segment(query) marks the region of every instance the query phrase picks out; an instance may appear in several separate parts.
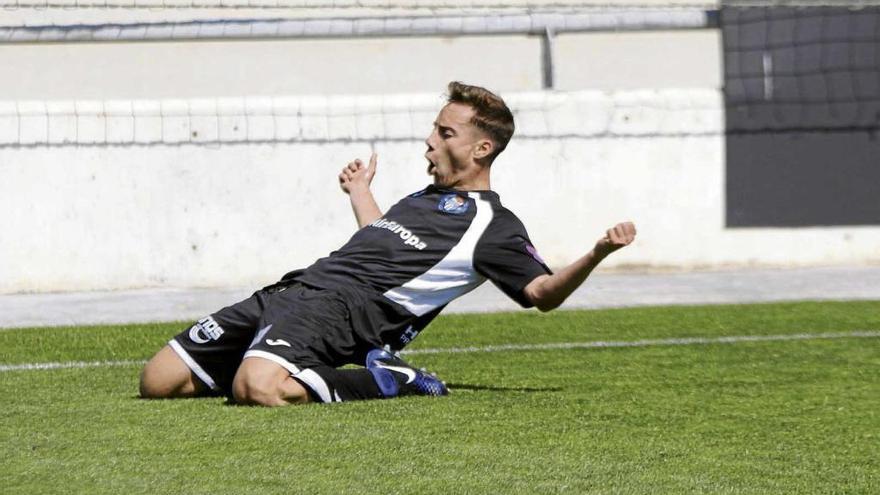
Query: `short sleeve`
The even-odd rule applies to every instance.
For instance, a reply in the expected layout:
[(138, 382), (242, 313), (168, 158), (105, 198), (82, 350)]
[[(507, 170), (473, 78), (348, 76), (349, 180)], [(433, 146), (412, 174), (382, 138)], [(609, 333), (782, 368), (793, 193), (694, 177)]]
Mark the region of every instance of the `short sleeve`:
[(504, 215), (498, 215), (492, 222), (477, 244), (474, 255), (474, 267), (481, 274), (490, 280), (507, 295), (524, 307), (534, 306), (525, 297), (522, 289), (538, 276), (552, 273), (534, 248), (522, 223), (511, 212)]

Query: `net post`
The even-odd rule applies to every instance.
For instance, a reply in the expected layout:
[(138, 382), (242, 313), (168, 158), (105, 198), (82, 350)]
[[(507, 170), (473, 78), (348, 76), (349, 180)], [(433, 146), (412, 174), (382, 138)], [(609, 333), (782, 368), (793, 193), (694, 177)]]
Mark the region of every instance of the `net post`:
[(553, 51), (555, 34), (552, 28), (548, 25), (544, 29), (542, 36), (542, 41), (541, 45), (542, 53), (542, 89), (555, 89)]

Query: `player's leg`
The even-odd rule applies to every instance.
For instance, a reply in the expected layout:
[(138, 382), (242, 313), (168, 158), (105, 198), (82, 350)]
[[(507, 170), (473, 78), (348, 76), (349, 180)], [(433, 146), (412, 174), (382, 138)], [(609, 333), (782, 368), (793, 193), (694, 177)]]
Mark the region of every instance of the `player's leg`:
[(244, 405), (277, 406), (315, 402), (327, 403), (390, 398), (412, 395), (440, 396), (449, 394), (445, 384), (432, 374), (413, 368), (399, 358), (385, 351), (378, 349), (370, 353), (369, 367), (362, 369), (339, 369), (323, 365), (292, 371), (289, 363), (282, 365), (273, 360), (252, 356), (244, 359), (233, 382), (233, 395), (237, 403)]
[(188, 329), (177, 335), (148, 362), (141, 375), (140, 392), (142, 398), (171, 398), (231, 394), (232, 380), (248, 345), (252, 342), (267, 296), (264, 291), (259, 291), (251, 297), (199, 320)]
[(274, 406), (310, 402), (334, 402), (386, 398), (409, 394), (432, 395), (445, 395), (446, 390), (441, 381), (422, 371), (414, 369), (401, 360), (387, 353), (372, 353), (373, 358), (367, 368), (355, 369), (336, 369), (339, 365), (363, 358), (363, 351), (352, 330), (347, 306), (338, 293), (296, 286), (281, 294), (273, 295), (258, 326), (264, 328), (255, 336), (233, 381), (233, 395), (237, 402), (244, 404)]
[(140, 397), (149, 399), (194, 397), (204, 395), (207, 389), (202, 382), (173, 349), (167, 344), (147, 362), (140, 376)]
[(246, 357), (239, 367), (232, 384), (232, 393), (236, 402), (243, 405), (277, 406), (293, 404), (303, 404), (311, 401), (309, 394), (305, 387), (291, 376), (291, 371), (274, 361), (257, 357)]
[(242, 404), (272, 406), (310, 402), (330, 402), (379, 397), (379, 390), (367, 370), (339, 370), (335, 368), (353, 360), (352, 354), (357, 350), (354, 334), (350, 326), (349, 312), (345, 302), (338, 293), (297, 284), (271, 295), (258, 325), (261, 329), (253, 339), (235, 376), (232, 389), (235, 400)]
[(324, 365), (320, 365), (302, 369), (298, 369), (289, 364), (283, 366), (272, 360), (261, 357), (249, 356), (244, 359), (233, 382), (233, 395), (237, 403), (244, 405), (279, 406), (314, 402), (325, 403), (386, 398), (379, 386), (373, 373), (366, 369), (339, 369)]
[(371, 374), (365, 370), (339, 370), (335, 367), (351, 361), (351, 355), (356, 349), (353, 333), (350, 328), (348, 310), (337, 293), (294, 284), (283, 292), (272, 294), (258, 324), (261, 329), (254, 338), (244, 356), (232, 384), (232, 395), (239, 404), (273, 406), (311, 402), (330, 402), (371, 398), (378, 398), (380, 394)]

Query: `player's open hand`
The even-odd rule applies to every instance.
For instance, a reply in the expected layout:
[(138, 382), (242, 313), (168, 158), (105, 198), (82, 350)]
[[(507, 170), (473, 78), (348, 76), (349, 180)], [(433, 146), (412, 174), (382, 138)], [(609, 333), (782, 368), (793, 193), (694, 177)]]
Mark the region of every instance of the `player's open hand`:
[(636, 234), (636, 228), (632, 222), (622, 222), (607, 230), (605, 236), (598, 240), (594, 250), (599, 257), (604, 257), (630, 244), (634, 241)]
[(339, 175), (339, 183), (341, 188), (346, 194), (350, 194), (354, 189), (359, 188), (369, 189), (372, 180), (375, 175), (377, 163), (377, 155), (374, 151), (371, 156), (369, 163), (366, 167), (360, 159), (356, 159), (345, 167)]

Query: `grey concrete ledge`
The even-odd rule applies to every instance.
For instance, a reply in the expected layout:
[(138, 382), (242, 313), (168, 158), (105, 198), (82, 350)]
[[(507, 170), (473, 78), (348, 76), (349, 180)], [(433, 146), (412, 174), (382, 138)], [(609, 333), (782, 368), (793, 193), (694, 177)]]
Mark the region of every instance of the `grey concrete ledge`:
[[(880, 266), (851, 266), (789, 269), (755, 269), (677, 273), (629, 273), (597, 272), (569, 298), (563, 308), (598, 308), (667, 305), (721, 304), (810, 300), (880, 300)], [(149, 289), (103, 292), (0, 295), (0, 328), (98, 324), (141, 323), (146, 322), (191, 320), (196, 319), (249, 296), (255, 288), (226, 288), (222, 289)], [(508, 299), (489, 282), (449, 305), (445, 313), (472, 313), (519, 310), (519, 306)]]

